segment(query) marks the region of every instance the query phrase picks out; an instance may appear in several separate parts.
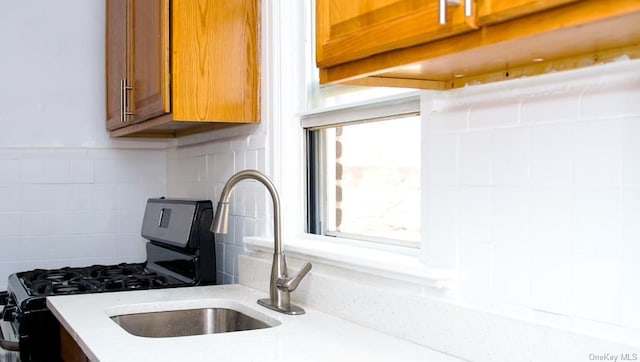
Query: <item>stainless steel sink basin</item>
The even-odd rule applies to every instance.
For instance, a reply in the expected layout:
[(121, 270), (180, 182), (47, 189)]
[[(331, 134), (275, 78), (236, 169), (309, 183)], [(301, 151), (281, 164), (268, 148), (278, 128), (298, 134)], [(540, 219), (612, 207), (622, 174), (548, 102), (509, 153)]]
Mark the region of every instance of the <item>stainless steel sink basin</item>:
[(111, 316), (112, 320), (132, 335), (144, 337), (176, 337), (253, 330), (273, 327), (278, 324), (270, 324), (247, 315), (239, 311), (226, 308), (202, 308), (198, 309), (178, 310), (168, 311), (130, 314)]

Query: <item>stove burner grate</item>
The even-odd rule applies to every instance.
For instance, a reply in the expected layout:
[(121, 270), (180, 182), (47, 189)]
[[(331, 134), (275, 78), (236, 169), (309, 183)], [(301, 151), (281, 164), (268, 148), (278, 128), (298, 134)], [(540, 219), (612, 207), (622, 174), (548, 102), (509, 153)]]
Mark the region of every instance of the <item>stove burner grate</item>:
[(138, 290), (165, 287), (175, 284), (166, 277), (146, 269), (144, 264), (123, 264), (107, 266), (103, 265), (97, 265), (81, 268), (74, 268), (68, 267), (52, 270), (37, 269), (22, 273), (18, 275), (30, 295), (36, 296), (66, 295), (71, 294), (113, 291)]

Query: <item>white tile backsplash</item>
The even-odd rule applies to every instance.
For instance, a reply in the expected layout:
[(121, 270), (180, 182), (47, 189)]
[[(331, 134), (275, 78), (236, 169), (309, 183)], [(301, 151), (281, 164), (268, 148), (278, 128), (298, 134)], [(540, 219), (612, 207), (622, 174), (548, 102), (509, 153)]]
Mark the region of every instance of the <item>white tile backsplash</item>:
[[(27, 260), (44, 261), (47, 257), (47, 253), (48, 237), (44, 235), (38, 236), (21, 236), (21, 252), (20, 258), (13, 259), (18, 260), (22, 259)], [(17, 270), (13, 272), (20, 271), (21, 270)]]
[(492, 105), (480, 104), (475, 104), (471, 106), (469, 118), (469, 127), (472, 129), (477, 128), (481, 129), (485, 128), (492, 129), (507, 126), (512, 126), (519, 122), (520, 108), (520, 102), (509, 102), (496, 107)]
[(531, 298), (530, 294), (531, 290), (531, 253), (525, 248), (513, 247), (496, 248), (493, 255), (492, 272), (492, 295), (500, 302), (508, 305), (525, 306), (529, 306)]
[(474, 303), (485, 305), (491, 302), (492, 298), (492, 290), (491, 285), (492, 281), (493, 247), (490, 245), (471, 242), (461, 242), (458, 257), (460, 267), (458, 276), (459, 292), (464, 300)]
[(623, 189), (622, 208), (622, 249), (624, 252), (624, 258), (626, 262), (633, 262), (637, 263), (640, 258), (640, 228), (640, 187), (629, 187)]
[(70, 209), (78, 211), (87, 210), (94, 210), (94, 186), (90, 183), (82, 183), (80, 184), (72, 184), (70, 187)]
[(491, 184), (492, 161), (492, 135), (490, 131), (473, 131), (459, 134), (458, 176), (459, 183), (463, 185), (471, 185), (478, 186)]
[[(423, 105), (428, 160), (425, 173), (429, 178), (427, 232), (427, 243), (442, 244), (445, 238), (458, 247), (459, 285), (457, 291), (464, 301), (492, 306), (502, 311), (541, 312), (566, 320), (573, 326), (602, 325), (602, 334), (621, 325), (639, 331), (638, 314), (625, 299), (638, 301), (636, 264), (640, 258), (640, 77), (637, 72), (620, 74), (600, 67), (600, 73), (571, 78), (566, 81), (551, 80), (554, 76), (519, 81), (518, 86), (511, 89), (504, 85), (484, 85), (425, 97), (431, 106)], [(457, 190), (457, 198), (444, 197), (443, 190)]]
[(431, 133), (440, 133), (450, 131), (456, 131), (468, 127), (469, 109), (467, 108), (453, 110), (447, 109), (439, 109), (437, 103), (434, 103), (434, 108), (431, 121), (428, 125)]
[(125, 172), (120, 169), (122, 165), (121, 161), (116, 159), (96, 159), (94, 165), (94, 180), (96, 184), (115, 184), (119, 183), (120, 173)]
[[(236, 132), (230, 137), (216, 138), (217, 133), (199, 135), (180, 143), (177, 147), (167, 150), (168, 193), (169, 197), (184, 197), (210, 199), (215, 206), (226, 181), (236, 172), (249, 168), (265, 171), (265, 137), (260, 128), (253, 133), (248, 130)], [(266, 190), (261, 184), (251, 181), (244, 181), (236, 186), (232, 194), (228, 234), (215, 235), (216, 240), (217, 268), (218, 282), (227, 284), (237, 282), (238, 277), (237, 262), (238, 256), (245, 252), (242, 240), (243, 236), (265, 236), (264, 229), (268, 219), (264, 215), (271, 215), (271, 208), (265, 206)], [(204, 138), (205, 142), (189, 143)]]
[(21, 242), (19, 236), (10, 236), (2, 235), (0, 238), (0, 245), (3, 245), (2, 255), (1, 253), (0, 257), (0, 262), (9, 262), (19, 260), (21, 256)]
[(457, 263), (457, 247), (452, 247), (451, 240), (457, 240), (457, 191), (455, 187), (430, 187), (422, 198), (427, 204), (426, 215), (422, 216), (426, 230), (427, 246), (424, 252), (425, 257), (431, 264), (436, 265), (451, 266), (455, 267)]
[(640, 186), (640, 142), (638, 141), (640, 138), (640, 117), (633, 117), (622, 120), (622, 138), (621, 142), (622, 148), (622, 181), (625, 186)]
[(524, 251), (530, 250), (530, 239), (529, 228), (530, 212), (529, 189), (524, 187), (497, 187), (492, 190), (492, 242), (498, 246), (511, 247), (517, 247)]
[(578, 317), (594, 321), (606, 321), (616, 324), (620, 324), (622, 265), (617, 259), (598, 256), (591, 256), (573, 255), (571, 260), (572, 278), (571, 288), (572, 292), (571, 313)]
[(422, 146), (427, 148), (428, 162), (429, 163), (428, 172), (423, 173), (427, 176), (430, 186), (447, 185), (457, 184), (457, 150), (458, 136), (455, 134), (438, 134), (430, 137), (426, 145)]
[(626, 83), (622, 84), (595, 84), (589, 88), (585, 94), (581, 97), (581, 118), (586, 119), (606, 119), (624, 116), (637, 116), (640, 112), (640, 102), (637, 101), (640, 99), (640, 89), (638, 86), (637, 80), (629, 79)]
[(49, 213), (45, 212), (22, 212), (21, 215), (21, 228), (20, 235), (24, 237), (35, 236), (43, 236), (47, 235), (47, 221)]
[(477, 242), (490, 243), (492, 239), (492, 208), (491, 210), (492, 189), (488, 187), (460, 187), (458, 197), (459, 217), (458, 238), (463, 242)]
[(573, 205), (573, 198), (572, 189), (568, 187), (532, 187), (530, 193), (530, 235), (532, 246), (535, 250), (543, 250), (547, 252), (565, 252), (570, 250), (572, 245)]
[(622, 180), (622, 144), (621, 123), (619, 119), (593, 122), (578, 122), (573, 124), (573, 156), (574, 184), (578, 186), (619, 186)]
[(18, 213), (0, 213), (0, 237), (13, 236), (20, 236), (21, 226), (21, 215)]
[(575, 209), (573, 221), (573, 251), (580, 254), (618, 257), (622, 257), (622, 219), (621, 188), (589, 188), (575, 187), (574, 192), (574, 202)]
[(554, 123), (560, 121), (571, 121), (579, 119), (580, 113), (580, 98), (564, 92), (555, 93), (557, 94), (530, 97), (526, 97), (523, 101), (521, 112), (521, 123)]
[(21, 163), (19, 160), (9, 159), (1, 159), (1, 157), (7, 157), (9, 154), (5, 154), (2, 156), (0, 156), (0, 169), (4, 171), (0, 175), (0, 184), (16, 184), (20, 183), (21, 177)]
[(560, 252), (552, 253), (535, 251), (531, 255), (531, 278), (530, 282), (531, 290), (531, 298), (530, 305), (532, 309), (546, 312), (550, 312), (559, 315), (569, 315), (571, 312), (571, 283), (572, 279), (570, 259), (570, 254), (565, 252)]
[(540, 126), (534, 126), (530, 128), (530, 138), (529, 163), (531, 185), (536, 186), (571, 186), (573, 181), (572, 166), (573, 168), (572, 149), (572, 129), (571, 125), (559, 123)]
[(640, 325), (640, 308), (637, 307), (640, 305), (640, 284), (637, 279), (640, 274), (640, 263), (637, 262), (638, 258), (636, 256), (636, 259), (623, 262), (621, 272), (621, 304), (620, 308), (621, 324), (630, 327), (634, 327)]
[(20, 185), (6, 185), (4, 186), (0, 186), (0, 200), (3, 200), (0, 203), (0, 212), (20, 211), (21, 207), (21, 200)]
[(70, 160), (70, 181), (75, 184), (92, 184), (94, 181), (94, 160)]
[(493, 184), (503, 186), (523, 186), (528, 185), (529, 179), (529, 166), (527, 160), (528, 138), (528, 128), (521, 127), (516, 128), (496, 129), (493, 133), (492, 168), (493, 176)]
[[(4, 289), (8, 274), (31, 268), (59, 267), (73, 265), (87, 265), (108, 260), (118, 263), (129, 261), (143, 261), (145, 257), (144, 241), (139, 234), (146, 198), (166, 195), (166, 150), (89, 149), (65, 148), (54, 149), (33, 147), (25, 149), (2, 149), (2, 159), (0, 163), (0, 175), (15, 175), (11, 177), (0, 177), (0, 239), (2, 258), (0, 262), (0, 289)], [(147, 177), (145, 171), (150, 171), (153, 177)]]

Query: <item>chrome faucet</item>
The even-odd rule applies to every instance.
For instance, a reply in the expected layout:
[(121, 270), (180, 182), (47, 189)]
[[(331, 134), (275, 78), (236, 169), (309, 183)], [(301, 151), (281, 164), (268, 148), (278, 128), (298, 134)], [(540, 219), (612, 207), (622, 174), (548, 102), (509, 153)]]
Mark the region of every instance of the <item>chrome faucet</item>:
[(245, 170), (237, 173), (230, 178), (225, 185), (221, 194), (217, 207), (215, 216), (211, 226), (211, 231), (218, 234), (226, 234), (228, 225), (230, 196), (236, 185), (240, 182), (247, 179), (252, 179), (261, 182), (268, 190), (271, 196), (273, 204), (274, 228), (274, 250), (270, 281), (270, 298), (259, 299), (258, 304), (268, 308), (282, 313), (296, 315), (305, 313), (304, 309), (290, 303), (290, 292), (294, 291), (298, 286), (300, 282), (313, 266), (308, 261), (294, 277), (288, 277), (287, 267), (283, 251), (280, 228), (281, 224), (280, 219), (280, 201), (276, 188), (272, 182), (268, 177), (256, 170)]

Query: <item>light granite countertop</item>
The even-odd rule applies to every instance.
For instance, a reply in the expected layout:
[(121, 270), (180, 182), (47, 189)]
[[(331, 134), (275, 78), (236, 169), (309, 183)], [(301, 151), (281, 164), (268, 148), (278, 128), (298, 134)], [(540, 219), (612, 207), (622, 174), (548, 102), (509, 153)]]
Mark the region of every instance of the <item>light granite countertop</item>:
[[(183, 288), (47, 297), (47, 305), (92, 361), (177, 361), (181, 360), (252, 361), (419, 361), (457, 362), (461, 360), (398, 338), (319, 312), (305, 306), (306, 314), (298, 316), (289, 316), (266, 309), (256, 303), (256, 299), (268, 297), (265, 293), (240, 285), (224, 285)], [(114, 315), (182, 309), (206, 308), (209, 307), (229, 307), (278, 325), (271, 328), (248, 331), (192, 336), (165, 338), (148, 338), (131, 335), (109, 318)]]

